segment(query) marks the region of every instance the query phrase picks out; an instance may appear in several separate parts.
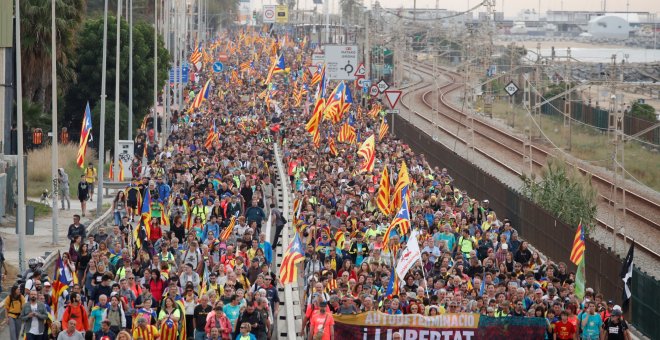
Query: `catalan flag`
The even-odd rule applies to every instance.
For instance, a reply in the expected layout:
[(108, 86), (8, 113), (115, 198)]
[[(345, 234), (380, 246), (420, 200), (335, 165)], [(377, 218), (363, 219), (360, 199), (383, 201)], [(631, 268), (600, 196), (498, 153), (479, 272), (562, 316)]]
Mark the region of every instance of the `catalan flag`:
[(332, 155), (336, 157), (337, 155), (338, 157), (338, 152), (335, 143), (334, 138), (330, 137), (328, 142), (329, 146), (329, 150)]
[(266, 80), (265, 79), (264, 84), (267, 84), (271, 82), (273, 75), (279, 73), (284, 72), (286, 68), (285, 63), (284, 56), (282, 53), (276, 60), (273, 64), (269, 70)]
[(373, 134), (365, 140), (360, 147), (358, 151), (358, 155), (364, 159), (364, 161), (360, 167), (360, 172), (372, 172), (374, 168), (375, 158), (375, 138)]
[(111, 159), (109, 164), (108, 179), (110, 180), (114, 180), (114, 168), (113, 159)]
[(54, 279), (52, 283), (52, 309), (54, 315), (58, 315), (57, 311), (59, 298), (65, 290), (66, 291), (73, 283), (73, 278), (66, 273), (65, 268), (62, 260), (60, 252), (58, 250), (58, 256), (56, 260), (55, 265)]
[(385, 295), (388, 299), (394, 296), (398, 296), (400, 293), (399, 284), (399, 280), (394, 269), (394, 267), (392, 267), (390, 278)]
[(342, 249), (343, 249), (345, 240), (346, 239), (345, 234), (342, 230), (338, 230), (335, 234), (334, 238), (338, 247)]
[(305, 256), (303, 244), (298, 233), (296, 233), (293, 240), (289, 246), (284, 254), (280, 269), (280, 279), (282, 284), (291, 284), (297, 281), (298, 276), (296, 264), (304, 260)]
[(119, 182), (124, 181), (124, 169), (123, 162), (120, 158), (119, 163), (119, 171), (118, 180), (121, 181)]
[(395, 212), (393, 211), (398, 211), (401, 206), (402, 202), (401, 198), (403, 197), (408, 198), (408, 196), (402, 196), (401, 192), (403, 188), (411, 183), (410, 180), (408, 170), (405, 161), (403, 161), (399, 170), (397, 180), (394, 191), (394, 195), (390, 203), (390, 211)]
[(236, 217), (232, 215), (229, 225), (221, 232), (220, 237), (219, 237), (221, 241), (226, 241), (229, 239), (233, 232), (236, 222)]
[(85, 163), (85, 158), (88, 141), (91, 137), (92, 122), (91, 113), (89, 102), (87, 102), (85, 112), (82, 123), (82, 127), (80, 136), (79, 149), (77, 155), (77, 165), (81, 168), (83, 168)]
[(571, 262), (577, 265), (583, 260), (585, 248), (584, 231), (582, 226), (580, 222), (576, 231), (570, 257)]
[(211, 79), (209, 79), (202, 88), (197, 95), (191, 105), (188, 112), (191, 112), (199, 108), (204, 100), (208, 99), (210, 92), (210, 83)]
[(384, 236), (383, 240), (384, 244), (389, 244), (389, 240), (391, 236), (391, 233), (395, 231), (395, 228), (398, 228), (399, 235), (404, 236), (409, 232), (411, 224), (410, 219), (410, 215), (408, 207), (408, 200), (405, 198), (408, 192), (408, 186), (405, 186), (401, 192), (402, 201), (402, 205), (397, 214), (387, 229)]
[(168, 214), (166, 211), (165, 207), (163, 203), (161, 203), (159, 204), (161, 211), (161, 215), (160, 222), (161, 226), (170, 226), (170, 222)]
[(325, 106), (325, 101), (322, 97), (316, 101), (314, 109), (310, 118), (306, 125), (306, 130), (313, 136), (318, 132), (319, 126), (321, 120), (321, 116), (323, 111), (323, 107)]
[(142, 241), (149, 239), (150, 230), (148, 226), (150, 222), (151, 218), (151, 200), (149, 190), (145, 190), (144, 200), (142, 199), (140, 212), (141, 214), (140, 222), (133, 232), (134, 240), (138, 249), (142, 246)]
[(381, 123), (379, 129), (379, 141), (383, 140), (385, 138), (389, 131), (389, 126), (386, 122), (384, 118), (381, 121)]
[(355, 141), (356, 135), (355, 128), (352, 126), (347, 123), (349, 122), (345, 122), (342, 126), (339, 133), (337, 137), (337, 141), (340, 142), (351, 142), (351, 144), (354, 139)]
[(387, 165), (383, 169), (380, 180), (378, 192), (377, 197), (377, 205), (380, 211), (385, 215), (391, 215), (390, 204), (390, 180)]

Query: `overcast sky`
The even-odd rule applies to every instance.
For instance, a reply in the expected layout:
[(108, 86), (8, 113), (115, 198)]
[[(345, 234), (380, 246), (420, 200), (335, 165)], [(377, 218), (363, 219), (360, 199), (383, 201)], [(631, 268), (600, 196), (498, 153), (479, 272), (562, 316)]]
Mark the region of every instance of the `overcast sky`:
[[(594, 11), (602, 9), (603, 0), (541, 0), (540, 3), (542, 14), (549, 10), (561, 10), (563, 5), (563, 10), (577, 10)], [(628, 4), (629, 11), (635, 11), (656, 13), (660, 12), (660, 0), (607, 0), (607, 11), (618, 11), (625, 12)], [(505, 11), (505, 16), (513, 16), (523, 9), (533, 9), (538, 10), (539, 4), (539, 0), (496, 0), (496, 11)], [(438, 7), (452, 10), (465, 10), (482, 1), (480, 0), (438, 0)], [(379, 0), (384, 7), (402, 7), (413, 8), (413, 0)], [(436, 4), (436, 0), (417, 0), (417, 7), (435, 8)], [(365, 4), (374, 2), (372, 0), (364, 0)]]

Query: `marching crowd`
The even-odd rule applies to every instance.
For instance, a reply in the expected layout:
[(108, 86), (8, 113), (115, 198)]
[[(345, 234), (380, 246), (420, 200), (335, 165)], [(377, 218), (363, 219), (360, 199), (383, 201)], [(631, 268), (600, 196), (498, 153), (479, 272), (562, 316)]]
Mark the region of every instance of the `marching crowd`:
[[(310, 76), (304, 74), (311, 55), (308, 45), (290, 40), (279, 47), (290, 68), (275, 77), (274, 85), (262, 86), (261, 80), (271, 63), (273, 38), (253, 33), (235, 32), (224, 38), (244, 47), (234, 47), (239, 60), (226, 66), (240, 75), (201, 73), (188, 101), (204, 90), (202, 85), (208, 78), (214, 84), (204, 105), (191, 111), (174, 111), (167, 140), (161, 149), (151, 132), (154, 122), (149, 120), (137, 136), (132, 184), (114, 198), (114, 224), (91, 235), (77, 216), (69, 228), (70, 249), (58, 260), (56, 277), (49, 276), (34, 262), (24, 284), (16, 284), (3, 302), (13, 340), (25, 334), (27, 339), (172, 340), (276, 339), (274, 328), (279, 310), (278, 277), (272, 264), (282, 228), (290, 222), (305, 246), (305, 260), (298, 273), (305, 286), (303, 330), (294, 330), (310, 339), (334, 339), (334, 316), (374, 311), (391, 314), (419, 314), (428, 316), (464, 312), (494, 317), (538, 317), (547, 320), (546, 339), (629, 339), (626, 323), (614, 302), (588, 288), (583, 299), (577, 298), (574, 291), (575, 276), (564, 263), (546, 260), (519, 238), (514, 225), (489, 207), (488, 200), (473, 198), (456, 186), (447, 170), (429, 164), (423, 156), (389, 134), (380, 132), (384, 114), (372, 98), (367, 108), (354, 103), (337, 124), (324, 120), (322, 136), (316, 140), (305, 130), (313, 100), (296, 106), (294, 98)], [(385, 213), (377, 200), (384, 169), (388, 169), (392, 188), (405, 176), (410, 229), (414, 230), (423, 258), (403, 277), (395, 277), (394, 266), (412, 235), (398, 228), (388, 228), (403, 204), (392, 204), (388, 195)], [(292, 216), (283, 216), (275, 197), (273, 143), (282, 143), (283, 157), (296, 204)], [(358, 147), (368, 136), (377, 135), (374, 171), (361, 172)], [(342, 127), (349, 124), (354, 134), (346, 139)], [(250, 70), (244, 71), (244, 61), (251, 61)]]

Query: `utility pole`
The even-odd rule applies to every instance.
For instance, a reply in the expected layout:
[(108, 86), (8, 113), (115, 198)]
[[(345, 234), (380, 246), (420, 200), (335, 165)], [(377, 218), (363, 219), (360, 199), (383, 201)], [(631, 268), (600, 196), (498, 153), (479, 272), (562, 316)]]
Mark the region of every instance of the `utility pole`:
[(129, 2), (129, 39), (129, 85), (128, 92), (129, 90), (128, 107), (129, 112), (128, 123), (128, 139), (131, 140), (133, 139), (132, 135), (133, 127), (133, 0), (128, 0)]
[(17, 214), (17, 224), (19, 244), (18, 248), (19, 254), (19, 272), (24, 273), (25, 262), (24, 243), (25, 243), (26, 223), (25, 190), (25, 173), (23, 133), (22, 85), (22, 78), (21, 39), (21, 34), (20, 25), (21, 21), (20, 12), (20, 5), (19, 0), (15, 0), (15, 24), (16, 40), (15, 44), (16, 74), (17, 136), (17, 189), (18, 193)]
[[(513, 69), (514, 65), (514, 60), (515, 42), (511, 44), (510, 55), (509, 81), (513, 81), (514, 79)], [(511, 128), (515, 128), (515, 114), (513, 106), (514, 99), (514, 95), (510, 95), (509, 98), (509, 110), (511, 114), (512, 118)]]
[[(58, 147), (57, 100), (57, 67), (56, 60), (57, 52), (56, 37), (57, 33), (56, 26), (56, 0), (51, 0), (51, 75), (52, 79), (51, 92), (51, 108), (52, 130), (51, 161), (52, 183), (52, 245), (58, 245), (58, 219), (59, 215), (57, 203), (57, 197), (59, 193), (58, 178)], [(18, 162), (22, 162), (21, 158)], [(63, 189), (68, 190), (68, 188)]]
[(571, 121), (572, 117), (571, 110), (571, 103), (572, 91), (569, 92), (570, 82), (571, 76), (570, 69), (569, 65), (571, 57), (571, 50), (569, 46), (567, 49), (567, 56), (566, 61), (564, 64), (564, 73), (565, 91), (566, 91), (564, 103), (564, 127), (567, 134), (568, 132), (567, 141), (567, 151), (571, 152), (572, 144), (572, 140), (571, 142), (572, 134), (572, 126)]
[(157, 9), (158, 5), (158, 0), (154, 0), (154, 35), (153, 48), (154, 52), (153, 57), (154, 60), (153, 65), (154, 65), (153, 72), (153, 104), (154, 102), (153, 111), (153, 116), (154, 136), (154, 140), (158, 142), (158, 118), (157, 109), (158, 105), (157, 96), (157, 74), (158, 62), (157, 29), (158, 13)]
[[(122, 1), (117, 1), (116, 31), (116, 49), (115, 72), (115, 111), (114, 140), (114, 157), (113, 168), (114, 172), (113, 181), (117, 181), (119, 172), (118, 160), (119, 152), (119, 140), (120, 108), (120, 56), (121, 34), (121, 11)], [(102, 177), (99, 182), (103, 180)]]
[[(494, 24), (492, 20), (494, 11), (494, 0), (486, 0), (487, 12), (486, 19), (483, 23), (485, 27), (487, 36), (487, 47), (485, 52), (486, 54), (485, 58), (484, 58), (487, 71), (487, 76), (490, 76), (493, 45), (493, 29), (492, 25)], [(483, 96), (484, 100), (484, 113), (488, 118), (492, 118), (493, 101), (492, 82), (486, 82), (486, 91)]]
[(102, 213), (102, 209), (104, 170), (104, 162), (105, 152), (104, 148), (105, 128), (105, 103), (107, 95), (106, 94), (106, 79), (107, 57), (108, 6), (108, 0), (105, 0), (104, 5), (104, 17), (103, 40), (103, 48), (101, 86), (101, 98), (99, 142), (98, 171), (97, 200), (97, 207), (96, 214), (98, 218)]
[(541, 139), (543, 135), (542, 132), (542, 110), (541, 106), (536, 105), (541, 102), (541, 95), (540, 91), (542, 90), (541, 73), (541, 66), (542, 60), (540, 52), (541, 44), (537, 42), (537, 60), (535, 64), (534, 70), (535, 84), (536, 90), (534, 96), (535, 99), (534, 104), (534, 110), (537, 112), (531, 112), (538, 117), (538, 123), (539, 127), (538, 132), (538, 138)]
[(366, 70), (365, 79), (369, 80), (370, 78), (371, 57), (370, 34), (370, 11), (365, 11), (365, 49), (364, 53), (365, 59), (365, 66)]
[[(626, 216), (625, 160), (624, 125), (624, 118), (625, 104), (623, 100), (623, 96), (619, 97), (616, 92), (617, 75), (622, 78), (623, 76), (622, 70), (619, 70), (616, 64), (616, 53), (612, 57), (612, 66), (610, 82), (611, 89), (610, 98), (609, 132), (613, 146), (613, 177), (612, 200), (614, 204), (613, 225), (613, 250), (617, 252), (617, 239), (616, 234), (622, 233), (624, 227), (619, 224), (624, 223)], [(623, 213), (623, 217), (621, 223), (617, 223), (617, 216), (620, 209)], [(621, 195), (618, 194), (621, 190)]]
[(325, 43), (328, 44), (330, 43), (329, 36), (330, 31), (329, 30), (329, 1), (331, 0), (325, 0), (323, 4), (324, 8), (325, 18)]

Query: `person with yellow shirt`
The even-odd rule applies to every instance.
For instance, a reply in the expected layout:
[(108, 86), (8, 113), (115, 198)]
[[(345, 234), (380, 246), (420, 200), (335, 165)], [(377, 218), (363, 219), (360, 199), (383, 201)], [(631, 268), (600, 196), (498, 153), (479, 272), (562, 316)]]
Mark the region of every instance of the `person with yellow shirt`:
[(155, 326), (147, 324), (146, 318), (141, 317), (137, 319), (137, 326), (133, 331), (133, 339), (152, 340), (159, 339), (160, 335), (159, 331)]
[(85, 176), (85, 180), (88, 184), (89, 190), (89, 201), (93, 201), (92, 198), (94, 195), (94, 186), (96, 182), (97, 178), (97, 171), (94, 167), (92, 162), (88, 162), (88, 167), (85, 168), (84, 172)]
[(466, 259), (470, 259), (470, 252), (477, 247), (477, 242), (474, 237), (470, 236), (469, 229), (465, 228), (462, 232), (462, 236), (459, 237), (457, 243), (458, 250), (463, 254)]
[(5, 298), (1, 304), (4, 308), (7, 314), (7, 322), (9, 325), (10, 340), (15, 340), (19, 339), (19, 335), (21, 330), (21, 321), (19, 317), (21, 313), (25, 300), (24, 296), (20, 293), (20, 289), (18, 285), (14, 285), (11, 290), (9, 295)]

